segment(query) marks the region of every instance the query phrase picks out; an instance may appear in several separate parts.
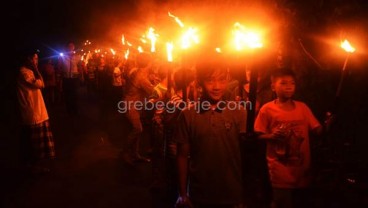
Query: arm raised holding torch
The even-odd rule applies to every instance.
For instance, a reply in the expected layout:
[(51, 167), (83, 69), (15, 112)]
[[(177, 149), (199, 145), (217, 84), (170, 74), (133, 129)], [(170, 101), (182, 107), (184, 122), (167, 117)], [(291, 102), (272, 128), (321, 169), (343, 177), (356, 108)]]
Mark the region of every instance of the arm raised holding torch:
[(343, 84), (346, 74), (346, 69), (349, 58), (351, 54), (355, 52), (356, 49), (352, 46), (351, 45), (348, 40), (345, 39), (341, 44), (340, 46), (345, 50), (347, 54), (343, 66), (341, 73), (340, 79), (338, 85), (335, 96), (335, 100), (332, 109), (326, 113), (325, 126), (327, 132), (329, 131), (332, 123), (335, 120), (336, 114), (338, 110), (340, 101), (340, 97)]

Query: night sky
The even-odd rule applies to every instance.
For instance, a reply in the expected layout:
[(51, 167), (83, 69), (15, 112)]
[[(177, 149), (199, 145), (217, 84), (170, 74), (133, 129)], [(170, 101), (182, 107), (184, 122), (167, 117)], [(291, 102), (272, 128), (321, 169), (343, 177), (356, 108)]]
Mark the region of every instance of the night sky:
[[(179, 16), (187, 19), (191, 16), (198, 17), (198, 13), (209, 13), (211, 18), (218, 20), (227, 19), (226, 15), (234, 15), (234, 12), (228, 10), (229, 6), (238, 5), (245, 5), (244, 8), (252, 7), (255, 2), (260, 2), (275, 10), (297, 10), (299, 13), (297, 18), (310, 19), (321, 25), (326, 24), (327, 18), (323, 19), (312, 20), (313, 16), (318, 17), (324, 14), (333, 17), (333, 22), (337, 22), (338, 18), (349, 20), (356, 18), (365, 13), (366, 3), (361, 0), (350, 1), (344, 0), (331, 0), (327, 1), (315, 0), (304, 3), (300, 1), (291, 0), (231, 1), (208, 0), (199, 2), (191, 0), (184, 1), (182, 0), (110, 0), (103, 1), (99, 0), (67, 0), (61, 1), (39, 0), (31, 0), (25, 1), (17, 0), (13, 0), (6, 3), (11, 5), (6, 6), (3, 11), (6, 34), (10, 43), (17, 46), (42, 44), (54, 47), (57, 45), (62, 45), (71, 40), (77, 42), (81, 42), (87, 39), (107, 40), (118, 39), (119, 35), (129, 30), (133, 27), (145, 27), (145, 24), (156, 23), (160, 20), (159, 14), (161, 13), (167, 16), (163, 18), (169, 19), (166, 14), (168, 10), (178, 11)], [(180, 9), (184, 10), (189, 5), (195, 7), (201, 7), (204, 9), (193, 12), (193, 14), (185, 14), (189, 12), (179, 12)], [(248, 11), (245, 10), (238, 13), (245, 13)], [(209, 10), (215, 10), (211, 14)], [(194, 11), (193, 7), (189, 10)], [(318, 10), (314, 9), (318, 6)]]
[[(10, 3), (13, 5), (7, 8), (7, 23), (10, 30), (11, 38), (13, 43), (17, 44), (22, 43), (19, 45), (33, 43), (37, 44), (41, 43), (48, 44), (65, 44), (68, 40), (79, 41), (89, 36), (100, 37), (108, 30), (112, 23), (117, 22), (123, 23), (127, 19), (125, 15), (131, 15), (134, 11), (135, 4), (134, 1), (119, 1), (115, 0), (105, 1), (91, 0), (87, 1), (77, 0), (53, 1), (43, 0), (38, 0), (22, 1), (16, 0)], [(110, 15), (108, 14), (114, 14), (114, 16)]]

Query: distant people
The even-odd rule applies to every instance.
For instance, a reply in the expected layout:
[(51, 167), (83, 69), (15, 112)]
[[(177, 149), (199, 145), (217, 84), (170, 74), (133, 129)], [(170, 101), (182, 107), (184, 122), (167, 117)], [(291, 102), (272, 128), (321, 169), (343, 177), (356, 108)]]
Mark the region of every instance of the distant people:
[(113, 67), (112, 82), (112, 87), (113, 105), (115, 109), (119, 101), (121, 101), (121, 100), (123, 96), (123, 87), (126, 83), (124, 78), (123, 77), (123, 69), (122, 71), (123, 66), (123, 62), (120, 60), (116, 62), (114, 68)]
[[(243, 141), (243, 167), (245, 195), (246, 205), (252, 207), (263, 207), (270, 204), (270, 200), (271, 190), (268, 173), (266, 157), (266, 142), (261, 140), (250, 139)], [(255, 116), (257, 115), (261, 107), (266, 103), (274, 99), (274, 94), (271, 89), (270, 81), (270, 77), (262, 71), (258, 70), (256, 94), (256, 101), (249, 106), (250, 98), (250, 84), (251, 72), (249, 69), (245, 69), (241, 76), (237, 76), (238, 80), (231, 94), (230, 100), (241, 101), (247, 101), (245, 102), (240, 102), (245, 104), (248, 111), (249, 110), (254, 109)], [(248, 123), (248, 128), (253, 126), (253, 123)]]
[(79, 115), (78, 96), (78, 91), (80, 83), (84, 81), (83, 70), (81, 66), (81, 57), (75, 53), (75, 46), (73, 42), (69, 42), (67, 46), (67, 52), (60, 57), (59, 62), (59, 67), (62, 72), (63, 76), (63, 84), (62, 82), (64, 96), (67, 112), (71, 115)]
[(170, 95), (171, 97), (163, 113), (159, 114), (161, 118), (161, 122), (163, 127), (164, 154), (165, 164), (164, 169), (165, 181), (167, 188), (167, 194), (168, 200), (170, 204), (174, 204), (178, 197), (178, 178), (176, 161), (177, 153), (177, 144), (173, 135), (173, 134), (178, 123), (178, 117), (183, 109), (188, 105), (192, 106), (190, 102), (184, 103), (183, 98), (183, 91), (189, 92), (189, 84), (194, 82), (195, 75), (193, 71), (185, 68), (181, 68), (174, 72), (173, 81), (174, 79), (173, 88), (175, 89), (175, 93)]
[(123, 101), (127, 109), (126, 116), (132, 126), (132, 130), (129, 134), (127, 140), (127, 147), (126, 145), (123, 155), (124, 162), (130, 165), (134, 165), (134, 162), (150, 162), (150, 159), (143, 156), (139, 153), (139, 144), (143, 131), (143, 126), (141, 120), (141, 115), (144, 109), (144, 105), (138, 105), (144, 103), (153, 92), (154, 88), (149, 79), (149, 71), (151, 60), (149, 54), (143, 53), (138, 55), (137, 60), (137, 67), (130, 70), (127, 81), (126, 92)]
[(45, 86), (43, 79), (38, 69), (38, 54), (34, 51), (30, 51), (25, 54), (24, 60), (19, 72), (17, 80), (17, 94), (23, 126), (21, 130), (21, 152), (26, 166), (33, 172), (39, 173), (40, 172), (46, 172), (50, 171), (48, 162), (55, 157), (54, 142), (52, 132), (50, 128), (48, 113), (45, 105), (41, 91)]
[(45, 86), (44, 90), (45, 100), (46, 103), (51, 105), (55, 104), (55, 100), (56, 80), (56, 73), (54, 65), (51, 58), (48, 58), (46, 63), (44, 63), (41, 67), (41, 72), (44, 80)]
[(255, 122), (255, 131), (260, 133), (259, 138), (267, 141), (267, 157), (270, 179), (273, 191), (272, 207), (309, 207), (303, 199), (308, 196), (306, 190), (310, 183), (311, 176), (310, 167), (311, 159), (309, 141), (309, 133), (313, 132), (317, 134), (321, 133), (322, 127), (309, 108), (305, 103), (293, 99), (296, 87), (296, 82), (294, 73), (289, 69), (282, 68), (275, 71), (272, 77), (272, 89), (277, 95), (276, 99), (264, 105), (260, 110)]
[(178, 123), (174, 132), (173, 138), (177, 143), (177, 161), (179, 185), (179, 197), (175, 207), (241, 207), (243, 203), (243, 190), (241, 157), (239, 136), (240, 132), (245, 133), (246, 123), (246, 110), (241, 106), (234, 102), (230, 104), (222, 99), (227, 88), (229, 79), (227, 67), (219, 57), (204, 62), (197, 65), (197, 75), (198, 83), (203, 89), (200, 101), (194, 107), (188, 108), (183, 110), (178, 119)]
[(86, 67), (86, 79), (85, 79), (87, 87), (87, 92), (89, 96), (92, 96), (97, 90), (97, 71), (96, 73), (97, 65), (97, 59), (96, 54), (93, 54), (92, 58), (90, 59), (89, 60)]
[[(259, 109), (266, 103), (272, 100), (273, 98), (273, 93), (270, 87), (269, 78), (259, 74), (257, 81), (256, 101), (255, 105), (251, 107), (255, 107), (256, 113), (258, 113)], [(240, 85), (236, 86), (233, 91), (231, 96), (231, 100), (241, 101), (239, 100), (249, 101), (250, 85), (250, 70), (246, 69), (248, 70), (245, 70), (245, 82), (246, 83), (242, 84), (242, 88), (239, 88)]]

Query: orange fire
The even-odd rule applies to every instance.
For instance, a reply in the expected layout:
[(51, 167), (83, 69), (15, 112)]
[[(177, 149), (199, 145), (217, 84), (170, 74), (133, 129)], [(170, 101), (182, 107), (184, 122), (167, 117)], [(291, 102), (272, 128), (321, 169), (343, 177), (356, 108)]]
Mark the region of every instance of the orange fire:
[(350, 44), (348, 40), (345, 39), (342, 43), (341, 41), (341, 48), (343, 48), (346, 52), (351, 53), (355, 52), (356, 49)]
[(194, 44), (198, 44), (199, 42), (199, 37), (197, 33), (197, 29), (191, 27), (185, 32), (184, 33), (181, 38), (181, 45), (183, 49), (186, 49), (190, 47)]
[(142, 47), (140, 46), (139, 45), (137, 49), (139, 53), (143, 53), (144, 52)]
[(125, 53), (124, 56), (126, 60), (128, 60), (130, 51), (129, 48), (128, 48)]
[(245, 48), (249, 48), (253, 49), (255, 48), (259, 48), (263, 47), (263, 43), (261, 42), (261, 38), (259, 34), (258, 33), (254, 31), (250, 31), (250, 30), (246, 28), (242, 25), (240, 23), (236, 22), (234, 25), (233, 36), (234, 34), (234, 41), (235, 49), (239, 51), (244, 49)]
[(110, 48), (111, 53), (115, 56), (116, 55), (116, 51), (114, 49)]
[(166, 44), (167, 54), (167, 58), (168, 62), (172, 62), (173, 61), (173, 57), (172, 53), (174, 46), (172, 42), (167, 42)]
[[(187, 49), (193, 45), (193, 44), (197, 44), (200, 42), (199, 39), (198, 31), (196, 28), (190, 27), (188, 29), (184, 31), (182, 37), (181, 35), (180, 42), (181, 48), (186, 49)], [(168, 15), (173, 18), (174, 18), (180, 27), (184, 29), (185, 27), (184, 23), (177, 17), (168, 12)]]
[(181, 20), (177, 17), (173, 15), (169, 12), (168, 13), (169, 16), (174, 18), (174, 19), (178, 24), (180, 27), (184, 27), (184, 25)]
[(122, 39), (122, 44), (125, 45), (126, 45), (125, 41), (125, 37), (123, 33), (122, 37), (121, 41)]
[(158, 34), (155, 33), (154, 30), (155, 32), (154, 28), (150, 27), (147, 33), (147, 38), (150, 39), (151, 43), (151, 52), (155, 52), (156, 50), (155, 45), (157, 40)]

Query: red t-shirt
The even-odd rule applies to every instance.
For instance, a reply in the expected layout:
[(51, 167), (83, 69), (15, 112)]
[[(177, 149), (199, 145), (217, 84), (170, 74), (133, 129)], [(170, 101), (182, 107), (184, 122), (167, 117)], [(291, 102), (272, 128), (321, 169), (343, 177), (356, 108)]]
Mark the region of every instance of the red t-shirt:
[(281, 109), (276, 105), (275, 101), (271, 101), (263, 106), (260, 110), (255, 122), (255, 131), (269, 134), (280, 128), (285, 130), (287, 135), (284, 141), (279, 141), (271, 140), (267, 142), (267, 159), (271, 182), (273, 187), (280, 188), (300, 188), (308, 186), (309, 182), (310, 155), (309, 136), (309, 131), (321, 125), (320, 124), (306, 104), (298, 101), (293, 101), (295, 104), (295, 109), (288, 111)]

